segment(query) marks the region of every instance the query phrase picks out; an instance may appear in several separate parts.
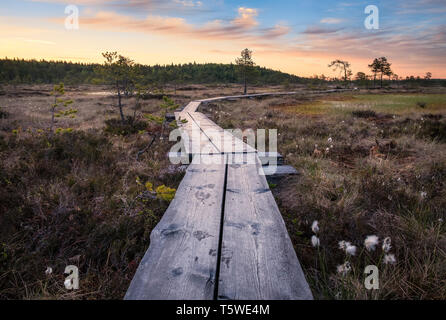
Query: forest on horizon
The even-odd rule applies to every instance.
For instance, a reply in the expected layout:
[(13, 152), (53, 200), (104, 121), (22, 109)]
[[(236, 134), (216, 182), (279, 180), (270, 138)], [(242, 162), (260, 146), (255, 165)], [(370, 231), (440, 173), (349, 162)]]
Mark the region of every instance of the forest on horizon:
[[(103, 84), (107, 82), (100, 70), (101, 64), (58, 61), (14, 59), (5, 58), (0, 60), (0, 84), (54, 84), (62, 82), (69, 85), (88, 84)], [(168, 84), (179, 85), (184, 84), (203, 84), (207, 83), (220, 84), (232, 84), (241, 82), (242, 77), (237, 68), (237, 64), (229, 64), (207, 63), (201, 64), (193, 62), (184, 64), (154, 65), (133, 64), (133, 71), (139, 78), (140, 83), (161, 86)], [(283, 85), (287, 86), (293, 84), (312, 84), (333, 81), (341, 82), (342, 78), (328, 78), (323, 75), (306, 78), (254, 65), (250, 74), (250, 83), (256, 85)], [(432, 79), (428, 80), (413, 76), (397, 81), (414, 85), (433, 86), (446, 86), (446, 79)], [(355, 76), (353, 82), (357, 85), (364, 85), (363, 81)]]
[[(100, 84), (104, 83), (103, 76), (99, 70), (100, 64), (88, 63), (79, 63), (62, 61), (58, 61), (11, 59), (0, 59), (0, 83), (7, 84), (52, 84), (62, 82), (66, 84)], [(137, 64), (133, 66), (135, 73), (139, 76), (142, 83), (149, 84), (147, 83), (162, 85), (169, 83), (182, 84), (194, 83), (198, 84), (203, 83), (237, 83), (240, 79), (236, 64), (223, 64), (211, 63), (199, 64), (194, 62), (185, 64), (157, 65), (152, 66)], [(286, 83), (299, 83), (303, 82), (304, 78), (263, 67), (255, 66), (253, 72), (253, 82), (257, 84), (276, 85)]]

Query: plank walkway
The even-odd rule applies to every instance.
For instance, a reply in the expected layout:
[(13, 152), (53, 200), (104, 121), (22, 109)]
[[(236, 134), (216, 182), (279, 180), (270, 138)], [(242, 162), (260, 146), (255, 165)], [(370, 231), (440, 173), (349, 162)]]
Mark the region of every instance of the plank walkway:
[[(297, 92), (287, 92), (221, 97), (192, 101), (180, 112), (175, 113), (175, 118), (180, 126), (185, 152), (192, 155), (192, 160), (174, 198), (159, 223), (151, 233), (150, 245), (139, 266), (124, 298), (128, 300), (201, 300), (226, 299), (247, 300), (312, 299), (312, 294), (304, 275), (288, 234), (282, 217), (266, 180), (257, 150), (225, 131), (197, 110), (200, 105), (219, 100), (247, 98), (276, 95), (291, 95)], [(248, 163), (246, 156), (252, 157)]]

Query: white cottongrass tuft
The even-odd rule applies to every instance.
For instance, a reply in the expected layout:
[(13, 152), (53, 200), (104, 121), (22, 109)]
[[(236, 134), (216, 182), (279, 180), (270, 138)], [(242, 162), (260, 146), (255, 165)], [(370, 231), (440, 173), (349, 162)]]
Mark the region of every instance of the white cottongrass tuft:
[(396, 259), (394, 254), (386, 254), (384, 257), (384, 263), (387, 264), (392, 264), (396, 263)]
[(382, 248), (385, 253), (388, 253), (390, 251), (391, 247), (391, 239), (390, 237), (386, 237), (383, 241), (383, 243)]
[(423, 191), (420, 193), (421, 198), (424, 199), (427, 197), (427, 192)]
[(311, 242), (313, 247), (319, 247), (320, 243), (320, 239), (316, 236), (314, 234), (311, 238)]
[(341, 241), (339, 241), (338, 244), (339, 249), (344, 250), (346, 250), (347, 247), (351, 245), (351, 243), (343, 240)]
[(330, 136), (328, 139), (328, 143), (332, 143), (333, 141), (333, 140)]
[(356, 254), (357, 247), (351, 244), (350, 242), (342, 240), (343, 241), (338, 242), (338, 245), (339, 249), (343, 250), (347, 254), (353, 256)]
[(379, 238), (375, 235), (370, 235), (365, 239), (364, 244), (365, 246), (368, 251), (374, 251), (376, 246), (378, 243), (379, 242)]
[(348, 245), (345, 250), (345, 252), (349, 255), (354, 256), (356, 253), (357, 247), (353, 245)]
[(317, 233), (319, 232), (319, 228), (318, 221), (316, 220), (314, 221), (313, 221), (311, 229), (312, 229), (313, 233)]
[(351, 270), (351, 268), (350, 261), (349, 263), (348, 261), (341, 265), (338, 265), (337, 268), (337, 272), (344, 276), (348, 274)]
[(45, 269), (45, 274), (48, 275), (52, 274), (53, 271), (51, 267), (47, 267), (46, 271)]

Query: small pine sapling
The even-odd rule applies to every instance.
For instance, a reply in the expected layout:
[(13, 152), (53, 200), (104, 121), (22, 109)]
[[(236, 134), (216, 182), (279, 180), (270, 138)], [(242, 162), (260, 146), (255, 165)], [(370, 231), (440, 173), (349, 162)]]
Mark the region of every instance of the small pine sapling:
[[(138, 159), (140, 155), (147, 151), (153, 144), (159, 135), (159, 140), (163, 140), (164, 136), (164, 130), (166, 126), (166, 116), (168, 112), (177, 109), (179, 105), (174, 102), (173, 100), (166, 96), (163, 96), (163, 102), (160, 106), (161, 111), (161, 115), (159, 116), (151, 114), (145, 114), (144, 116), (149, 123), (149, 127), (148, 132), (152, 135), (152, 139), (148, 146), (138, 152), (137, 159)], [(176, 127), (176, 122), (174, 121), (169, 125), (172, 127)]]
[(78, 111), (78, 110), (74, 109), (70, 107), (74, 100), (68, 99), (64, 99), (65, 91), (64, 84), (60, 83), (59, 85), (55, 85), (51, 95), (54, 96), (54, 102), (52, 105), (50, 110), (51, 114), (51, 121), (50, 132), (52, 136), (55, 122), (55, 118), (66, 117), (74, 118)]
[(145, 117), (149, 122), (149, 123), (154, 124), (159, 127), (161, 127), (160, 130), (160, 140), (163, 140), (164, 135), (164, 131), (166, 124), (166, 117), (168, 112), (177, 109), (179, 105), (175, 103), (172, 99), (166, 96), (163, 96), (163, 102), (160, 106), (161, 112), (161, 116), (157, 116), (150, 114), (146, 114)]

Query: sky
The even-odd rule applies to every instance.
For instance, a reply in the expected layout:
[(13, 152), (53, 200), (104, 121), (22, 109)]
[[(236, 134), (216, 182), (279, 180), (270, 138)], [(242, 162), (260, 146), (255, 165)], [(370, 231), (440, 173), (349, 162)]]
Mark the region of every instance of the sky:
[[(197, 62), (233, 63), (243, 48), (250, 48), (253, 52), (253, 59), (258, 65), (302, 76), (325, 75), (331, 77), (340, 75), (327, 66), (331, 61), (337, 59), (350, 61), (353, 73), (361, 72), (370, 73), (368, 66), (374, 58), (385, 56), (392, 64), (393, 71), (401, 77), (413, 75), (422, 77), (430, 71), (434, 78), (446, 78), (446, 0), (366, 0), (250, 0), (244, 1), (224, 0), (11, 0), (0, 0), (0, 57), (32, 59), (63, 60), (81, 62), (103, 62), (101, 52), (116, 51), (142, 64), (163, 64)], [(367, 5), (375, 5), (379, 12), (379, 25), (377, 29), (366, 28), (364, 21), (370, 14), (364, 13)], [(73, 21), (78, 21), (78, 29), (74, 26)]]

